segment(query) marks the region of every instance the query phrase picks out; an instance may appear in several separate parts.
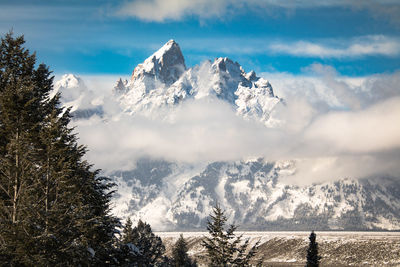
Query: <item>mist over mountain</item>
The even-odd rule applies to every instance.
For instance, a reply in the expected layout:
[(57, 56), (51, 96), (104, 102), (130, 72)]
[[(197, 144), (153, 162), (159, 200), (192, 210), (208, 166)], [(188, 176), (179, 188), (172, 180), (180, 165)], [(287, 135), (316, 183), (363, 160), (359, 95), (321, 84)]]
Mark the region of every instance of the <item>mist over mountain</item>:
[(55, 83), (54, 87), (53, 94), (60, 93), (62, 103), (67, 107), (71, 107), (71, 113), (75, 119), (89, 118), (94, 115), (102, 116), (103, 112), (102, 106), (97, 103), (97, 97), (94, 92), (87, 88), (83, 80), (75, 75), (71, 74), (65, 74)]
[[(183, 230), (204, 229), (211, 207), (218, 202), (225, 209), (232, 223), (239, 224), (242, 229), (264, 230), (325, 230), (400, 229), (400, 185), (398, 165), (400, 131), (393, 123), (400, 114), (400, 98), (396, 92), (385, 99), (377, 99), (374, 91), (364, 92), (348, 90), (346, 82), (336, 80), (331, 72), (315, 64), (314, 69), (323, 72), (328, 85), (336, 91), (331, 94), (314, 89), (314, 93), (329, 101), (314, 100), (310, 90), (298, 93), (288, 92), (283, 96), (276, 94), (270, 82), (251, 71), (247, 72), (236, 62), (228, 58), (219, 58), (188, 68), (179, 45), (171, 40), (134, 69), (130, 79), (119, 79), (107, 95), (100, 96), (86, 87), (81, 79), (73, 75), (65, 75), (55, 84), (55, 91), (62, 93), (64, 105), (71, 106), (79, 135), (92, 151), (88, 156), (118, 184), (114, 212), (123, 218), (142, 219), (147, 221), (157, 230)], [(364, 99), (368, 93), (373, 100), (366, 106)]]

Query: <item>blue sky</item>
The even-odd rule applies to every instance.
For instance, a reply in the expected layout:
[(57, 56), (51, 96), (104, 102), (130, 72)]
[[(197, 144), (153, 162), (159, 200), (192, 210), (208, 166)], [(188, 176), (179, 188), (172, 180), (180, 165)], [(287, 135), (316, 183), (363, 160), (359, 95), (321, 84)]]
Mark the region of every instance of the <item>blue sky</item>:
[[(185, 108), (183, 114), (190, 114), (190, 121), (185, 117), (166, 126), (163, 120), (145, 120), (122, 116), (120, 120), (104, 123), (104, 119), (76, 122), (80, 140), (89, 147), (88, 159), (102, 169), (131, 166), (135, 157), (143, 155), (172, 160), (188, 160), (191, 155), (205, 155), (204, 161), (239, 159), (245, 150), (250, 155), (264, 155), (270, 159), (292, 159), (294, 155), (307, 159), (296, 173), (298, 180), (325, 177), (362, 177), (384, 173), (400, 177), (399, 159), (400, 129), (395, 121), (400, 117), (400, 0), (121, 0), (54, 0), (50, 1), (30, 0), (0, 0), (0, 33), (4, 34), (12, 29), (17, 34), (25, 34), (28, 49), (37, 52), (38, 61), (46, 63), (54, 72), (57, 80), (64, 73), (74, 73), (84, 78), (88, 95), (95, 95), (93, 102), (103, 106), (112, 118), (120, 118), (119, 106), (109, 94), (118, 77), (128, 78), (135, 66), (143, 61), (170, 39), (174, 39), (180, 44), (188, 67), (216, 57), (228, 57), (240, 63), (247, 72), (253, 70), (271, 82), (275, 94), (285, 100), (285, 108), (277, 109), (275, 116), (283, 123), (275, 138), (269, 138), (271, 133), (237, 122), (237, 116), (223, 104), (212, 106), (199, 104), (197, 112)], [(191, 135), (192, 129), (201, 129), (202, 135)], [(209, 136), (224, 136), (213, 143)], [(226, 138), (237, 132), (236, 139)]]
[(135, 66), (146, 58), (170, 39), (175, 39), (180, 45), (188, 66), (192, 66), (204, 60), (222, 56), (227, 56), (240, 63), (246, 71), (253, 69), (259, 72), (285, 72), (295, 74), (303, 73), (307, 67), (314, 63), (333, 66), (341, 75), (352, 76), (361, 76), (379, 73), (392, 73), (400, 68), (400, 1), (394, 0), (313, 0), (293, 1), (271, 0), (173, 0), (77, 1), (73, 0), (39, 1), (18, 1), (0, 0), (0, 33), (4, 34), (11, 29), (17, 34), (25, 34), (28, 48), (37, 52), (38, 60), (47, 64), (56, 73), (129, 75)]

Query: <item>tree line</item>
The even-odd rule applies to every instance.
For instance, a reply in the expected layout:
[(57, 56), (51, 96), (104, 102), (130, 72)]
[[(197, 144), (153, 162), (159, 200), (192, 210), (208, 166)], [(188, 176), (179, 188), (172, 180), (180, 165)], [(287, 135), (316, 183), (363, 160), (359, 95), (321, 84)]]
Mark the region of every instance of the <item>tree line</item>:
[[(129, 218), (124, 225), (110, 211), (110, 203), (115, 185), (107, 178), (99, 175), (99, 170), (93, 170), (93, 166), (84, 159), (86, 148), (79, 144), (73, 128), (69, 126), (71, 119), (70, 109), (62, 107), (59, 94), (52, 95), (54, 77), (46, 64), (36, 64), (36, 56), (23, 46), (25, 42), (23, 36), (14, 37), (11, 31), (1, 39), (0, 50), (0, 262), (2, 266), (186, 266), (197, 266), (196, 262), (188, 256), (188, 245), (182, 235), (175, 244), (170, 257), (165, 256), (165, 247), (161, 239), (153, 233), (149, 224), (140, 220), (135, 227)], [(249, 241), (233, 234), (237, 227), (231, 224), (225, 231), (226, 216), (217, 204), (210, 216), (207, 227), (210, 236), (203, 238), (202, 244), (206, 251), (210, 266), (249, 266), (260, 243), (250, 246)], [(317, 253), (316, 241), (310, 237), (310, 246), (307, 258), (316, 264), (306, 266), (318, 266), (319, 257), (311, 256)]]

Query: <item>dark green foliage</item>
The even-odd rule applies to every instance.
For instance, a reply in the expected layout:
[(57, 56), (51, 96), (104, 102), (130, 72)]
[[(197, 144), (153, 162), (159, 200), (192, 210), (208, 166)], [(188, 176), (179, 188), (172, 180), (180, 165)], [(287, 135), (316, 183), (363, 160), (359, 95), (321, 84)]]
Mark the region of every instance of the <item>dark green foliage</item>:
[(320, 262), (321, 257), (319, 256), (318, 255), (318, 244), (316, 241), (316, 235), (313, 230), (309, 238), (310, 241), (309, 246), (307, 250), (307, 260), (306, 267), (318, 267)]
[(133, 240), (133, 233), (132, 222), (130, 218), (128, 218), (124, 227), (123, 228), (123, 234), (120, 245), (119, 244), (120, 250), (118, 256), (118, 261), (120, 266), (137, 266), (139, 259), (141, 255), (138, 248), (130, 242)]
[(202, 244), (206, 249), (210, 266), (250, 266), (250, 260), (254, 257), (258, 247), (259, 241), (249, 249), (249, 239), (242, 242), (242, 236), (235, 236), (234, 232), (238, 227), (234, 225), (230, 225), (226, 231), (224, 229), (227, 219), (219, 205), (217, 204), (213, 209), (213, 214), (210, 215), (211, 220), (208, 220), (207, 227), (210, 237), (204, 237)]
[[(124, 259), (127, 266), (167, 266), (169, 261), (164, 255), (165, 251), (165, 247), (162, 242), (161, 238), (155, 235), (152, 231), (150, 225), (140, 220), (136, 226), (132, 229), (132, 222), (128, 219), (125, 227), (123, 233), (122, 244), (123, 250), (128, 251), (131, 256)], [(130, 252), (135, 251), (135, 254)]]
[(123, 229), (123, 235), (122, 242), (124, 243), (128, 243), (132, 241), (133, 239), (133, 233), (132, 222), (130, 218), (128, 218), (125, 225)]
[(92, 166), (82, 159), (86, 152), (85, 147), (78, 145), (76, 136), (72, 133), (73, 129), (68, 126), (70, 119), (69, 111), (60, 107), (59, 94), (50, 97), (53, 81), (51, 73), (45, 65), (41, 64), (35, 69), (35, 56), (23, 47), (24, 41), (23, 37), (14, 38), (11, 32), (1, 39), (0, 52), (0, 224), (0, 260), (4, 265), (25, 266), (85, 265), (111, 262), (113, 252), (112, 248), (115, 241), (114, 230), (118, 220), (109, 214), (109, 205), (112, 185), (107, 178), (99, 177), (97, 171), (91, 171)]
[(182, 234), (181, 234), (179, 238), (175, 244), (174, 245), (172, 252), (172, 265), (178, 267), (193, 267), (198, 265), (189, 257), (187, 253), (188, 251), (187, 244)]

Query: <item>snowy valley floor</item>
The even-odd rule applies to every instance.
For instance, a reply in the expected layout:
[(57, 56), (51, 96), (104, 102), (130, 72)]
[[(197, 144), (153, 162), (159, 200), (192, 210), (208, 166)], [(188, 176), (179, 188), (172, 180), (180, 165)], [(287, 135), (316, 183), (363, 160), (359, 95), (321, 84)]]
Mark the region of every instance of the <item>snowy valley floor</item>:
[[(400, 266), (400, 232), (339, 232), (316, 232), (319, 246), (319, 255), (322, 256), (321, 266)], [(306, 257), (306, 250), (308, 246), (308, 239), (310, 232), (239, 232), (236, 234), (243, 234), (244, 239), (249, 238), (252, 244), (261, 239), (261, 245), (258, 253), (256, 257), (257, 260), (262, 259), (263, 266), (304, 266)], [(201, 245), (201, 238), (207, 232), (182, 232), (183, 235), (187, 241), (189, 246), (189, 254), (197, 260), (199, 264), (204, 264), (204, 251)], [(172, 245), (179, 237), (180, 232), (156, 232), (161, 237), (169, 254)]]

